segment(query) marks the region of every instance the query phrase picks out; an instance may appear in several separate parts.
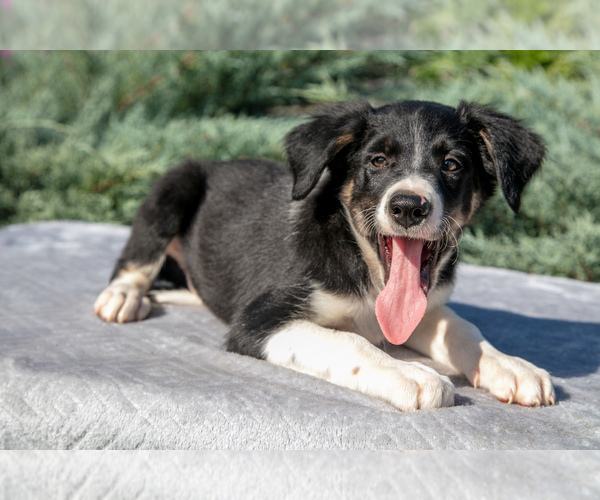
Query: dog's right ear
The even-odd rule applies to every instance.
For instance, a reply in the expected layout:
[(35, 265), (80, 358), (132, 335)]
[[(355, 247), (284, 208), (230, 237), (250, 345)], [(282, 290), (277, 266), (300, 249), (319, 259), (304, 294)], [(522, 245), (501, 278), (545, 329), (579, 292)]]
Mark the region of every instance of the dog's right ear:
[(294, 179), (292, 196), (295, 201), (305, 198), (316, 185), (326, 167), (331, 164), (338, 154), (345, 148), (355, 141), (364, 128), (367, 116), (373, 109), (365, 100), (355, 102), (340, 102), (319, 108), (311, 121), (295, 128), (286, 135), (285, 146)]

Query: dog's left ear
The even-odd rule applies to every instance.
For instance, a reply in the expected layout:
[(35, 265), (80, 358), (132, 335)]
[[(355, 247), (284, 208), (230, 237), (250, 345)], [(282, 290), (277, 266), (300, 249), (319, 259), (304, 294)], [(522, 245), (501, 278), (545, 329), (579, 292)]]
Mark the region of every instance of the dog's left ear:
[(541, 137), (524, 127), (515, 119), (486, 107), (462, 101), (456, 109), (461, 121), (476, 137), (485, 172), (489, 185), (487, 194), (492, 195), (494, 184), (500, 185), (505, 198), (512, 210), (516, 213), (520, 207), (521, 194), (526, 184), (540, 167), (544, 158), (546, 150)]
[(372, 109), (368, 103), (363, 101), (356, 102), (340, 102), (319, 108), (311, 121), (295, 128), (287, 134), (285, 141), (286, 150), (294, 179), (292, 196), (295, 201), (305, 198), (316, 185), (326, 167), (332, 164), (335, 159), (342, 151), (357, 139), (366, 122), (366, 118)]

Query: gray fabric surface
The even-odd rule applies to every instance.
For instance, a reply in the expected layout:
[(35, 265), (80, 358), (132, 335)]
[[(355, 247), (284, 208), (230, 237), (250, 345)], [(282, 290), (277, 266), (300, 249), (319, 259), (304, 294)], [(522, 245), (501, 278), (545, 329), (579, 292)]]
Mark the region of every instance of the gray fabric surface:
[(335, 498), (346, 499), (490, 500), (497, 499), (597, 499), (600, 495), (599, 452), (567, 451), (544, 451), (469, 452), (461, 451), (385, 452), (367, 451), (350, 453), (338, 451), (320, 452), (235, 452), (177, 451), (159, 452), (139, 451), (73, 452), (28, 452), (0, 453), (0, 494), (9, 499), (133, 499), (253, 499), (268, 500), (297, 499), (302, 500)]
[[(128, 233), (128, 228), (73, 222), (54, 222), (6, 227), (0, 232), (0, 447), (34, 449), (137, 449), (248, 449), (600, 449), (600, 286), (563, 279), (531, 276), (515, 272), (462, 265), (452, 300), (453, 309), (479, 326), (490, 341), (502, 350), (528, 359), (551, 372), (557, 388), (558, 405), (546, 408), (528, 408), (500, 403), (484, 391), (471, 389), (465, 380), (456, 376), (457, 394), (455, 407), (403, 414), (384, 403), (352, 391), (254, 359), (227, 353), (221, 348), (226, 328), (201, 307), (165, 306), (143, 322), (124, 325), (105, 324), (92, 315), (92, 303), (105, 284)], [(419, 357), (398, 348), (394, 354)]]

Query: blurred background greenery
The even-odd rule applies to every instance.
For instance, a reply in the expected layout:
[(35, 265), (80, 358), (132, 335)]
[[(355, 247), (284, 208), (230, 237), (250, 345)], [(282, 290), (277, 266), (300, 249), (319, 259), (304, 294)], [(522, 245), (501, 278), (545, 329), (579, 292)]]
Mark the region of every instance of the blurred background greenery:
[(515, 217), (501, 197), (497, 195), (462, 238), (461, 257), (468, 262), (600, 282), (600, 54), (586, 51), (218, 51), (195, 52), (5, 52), (0, 59), (0, 224), (50, 219), (74, 219), (129, 224), (139, 204), (155, 179), (172, 165), (189, 156), (223, 160), (239, 157), (260, 157), (283, 160), (282, 137), (303, 120), (311, 105), (361, 97), (376, 105), (403, 99), (429, 99), (455, 106), (462, 98), (489, 104), (518, 117), (546, 139), (550, 154), (542, 172), (528, 187), (519, 216)]
[(600, 48), (600, 0), (409, 0), (203, 0), (171, 0), (167, 2), (152, 2), (133, 0), (0, 0), (0, 47), (7, 49), (268, 49), (276, 48), (329, 49), (429, 49), (434, 48), (453, 49), (476, 48), (485, 49), (585, 49)]

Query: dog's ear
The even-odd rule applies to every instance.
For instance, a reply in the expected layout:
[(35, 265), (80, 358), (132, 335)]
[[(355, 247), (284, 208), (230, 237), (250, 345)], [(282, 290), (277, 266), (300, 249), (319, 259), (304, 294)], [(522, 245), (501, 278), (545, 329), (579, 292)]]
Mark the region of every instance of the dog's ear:
[(366, 101), (340, 102), (319, 108), (311, 121), (295, 128), (286, 135), (285, 146), (294, 179), (292, 196), (295, 201), (305, 198), (316, 185), (324, 170), (343, 150), (357, 139), (366, 122), (367, 117), (372, 108)]
[(484, 187), (488, 196), (492, 194), (494, 185), (499, 184), (510, 207), (516, 213), (520, 207), (521, 194), (526, 184), (540, 167), (545, 155), (545, 147), (541, 137), (524, 127), (515, 119), (486, 107), (464, 101), (459, 104), (457, 111), (461, 121), (474, 135), (477, 141), (485, 172)]

